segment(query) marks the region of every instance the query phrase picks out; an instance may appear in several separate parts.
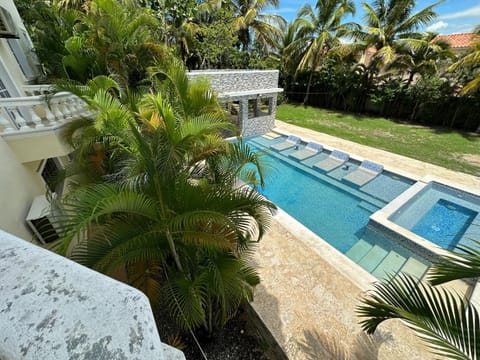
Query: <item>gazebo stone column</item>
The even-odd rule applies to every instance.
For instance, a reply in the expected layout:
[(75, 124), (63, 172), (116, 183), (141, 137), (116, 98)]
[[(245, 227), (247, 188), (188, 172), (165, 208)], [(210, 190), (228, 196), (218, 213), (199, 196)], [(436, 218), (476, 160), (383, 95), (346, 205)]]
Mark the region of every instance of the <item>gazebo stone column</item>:
[(239, 106), (240, 110), (239, 113), (239, 123), (241, 134), (244, 135), (244, 129), (246, 125), (248, 122), (248, 98), (244, 97), (246, 98), (241, 98), (239, 101)]

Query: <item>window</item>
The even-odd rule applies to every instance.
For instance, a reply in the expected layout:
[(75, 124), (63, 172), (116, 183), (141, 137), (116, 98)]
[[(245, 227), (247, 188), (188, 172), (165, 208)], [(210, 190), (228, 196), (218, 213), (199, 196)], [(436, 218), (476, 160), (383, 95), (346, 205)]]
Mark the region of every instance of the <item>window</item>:
[(45, 160), (44, 160), (40, 168), (40, 173), (44, 181), (47, 186), (48, 190), (54, 193), (58, 193), (61, 192), (61, 173), (63, 168), (57, 158), (50, 158)]
[(0, 98), (9, 98), (10, 96), (10, 95), (5, 85), (1, 79), (0, 80)]
[(21, 28), (19, 31), (20, 35), (19, 39), (7, 39), (8, 43), (25, 77), (28, 81), (32, 81), (38, 78), (41, 74), (41, 65), (35, 52), (32, 44), (27, 32)]
[(4, 8), (0, 6), (0, 38), (18, 38), (17, 29), (12, 18), (10, 13)]

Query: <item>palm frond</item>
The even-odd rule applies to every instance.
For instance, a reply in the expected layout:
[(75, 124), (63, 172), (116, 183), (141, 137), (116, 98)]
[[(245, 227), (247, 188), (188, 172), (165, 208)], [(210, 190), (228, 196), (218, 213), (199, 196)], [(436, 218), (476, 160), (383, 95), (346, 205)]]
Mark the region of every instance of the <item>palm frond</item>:
[(480, 241), (473, 241), (473, 244), (477, 245), (476, 247), (470, 246), (457, 246), (458, 251), (457, 251), (449, 256), (444, 256), (437, 262), (433, 263), (428, 274), (429, 281), (434, 285), (440, 284), (454, 280), (460, 279), (480, 277)]
[(192, 280), (181, 277), (171, 278), (167, 280), (165, 290), (168, 296), (168, 304), (172, 314), (178, 325), (185, 329), (190, 329), (198, 327), (205, 323), (205, 311), (203, 306), (206, 300), (207, 295), (206, 291), (205, 276), (199, 276)]
[(480, 343), (479, 338), (480, 324), (478, 311), (469, 303), (441, 288), (436, 288), (420, 282), (414, 277), (402, 274), (385, 282), (375, 283), (375, 288), (362, 300), (363, 304), (357, 307), (357, 313), (362, 319), (360, 323), (362, 327), (367, 333), (372, 334), (383, 321), (390, 319), (401, 319), (418, 334), (430, 348), (434, 354), (452, 359), (478, 359), (480, 355)]

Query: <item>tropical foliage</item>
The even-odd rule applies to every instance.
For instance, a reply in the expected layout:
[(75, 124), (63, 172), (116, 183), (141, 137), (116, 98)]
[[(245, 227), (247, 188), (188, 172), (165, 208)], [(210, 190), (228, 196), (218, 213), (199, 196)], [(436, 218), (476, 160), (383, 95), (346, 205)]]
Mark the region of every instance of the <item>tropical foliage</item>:
[(80, 7), (77, 2), (54, 2), (50, 7), (44, 1), (38, 1), (39, 6), (31, 6), (24, 9), (25, 17), (29, 19), (31, 34), (46, 68), (47, 76), (61, 78), (65, 77), (82, 82), (99, 75), (115, 75), (121, 84), (134, 87), (146, 77), (146, 69), (158, 62), (167, 61), (170, 57), (169, 52), (161, 42), (157, 30), (160, 26), (158, 20), (145, 9), (137, 6), (134, 0), (94, 0), (82, 2)]
[(475, 247), (459, 247), (460, 253), (454, 253), (438, 261), (431, 269), (428, 283), (419, 282), (416, 278), (407, 275), (403, 275), (393, 278), (386, 282), (377, 283), (374, 290), (363, 299), (363, 303), (358, 309), (359, 315), (362, 319), (361, 324), (366, 333), (372, 334), (383, 321), (390, 319), (400, 319), (416, 332), (420, 338), (424, 340), (435, 355), (453, 359), (478, 359), (480, 355), (480, 343), (478, 339), (480, 328), (480, 315), (477, 308), (470, 302), (438, 285), (454, 280), (471, 278), (476, 280), (480, 275), (480, 242), (475, 242)]
[(120, 86), (110, 78), (99, 77), (80, 87), (65, 85), (83, 98), (97, 115), (91, 119), (74, 122), (64, 132), (75, 148), (76, 163), (87, 163), (96, 173), (94, 179), (88, 178), (60, 201), (56, 223), (63, 237), (56, 245), (56, 250), (87, 266), (120, 279), (143, 290), (155, 305), (161, 296), (165, 297), (178, 324), (187, 330), (203, 326), (210, 332), (233, 316), (241, 303), (252, 299), (254, 286), (260, 282), (256, 270), (247, 262), (255, 246), (268, 228), (274, 205), (261, 196), (251, 186), (237, 185), (237, 175), (253, 185), (262, 185), (263, 175), (259, 157), (242, 142), (228, 143), (222, 139), (220, 131), (231, 127), (208, 84), (203, 81), (189, 82), (183, 67), (175, 63), (165, 70), (155, 69), (151, 72), (153, 91), (137, 96), (138, 102), (130, 102)]

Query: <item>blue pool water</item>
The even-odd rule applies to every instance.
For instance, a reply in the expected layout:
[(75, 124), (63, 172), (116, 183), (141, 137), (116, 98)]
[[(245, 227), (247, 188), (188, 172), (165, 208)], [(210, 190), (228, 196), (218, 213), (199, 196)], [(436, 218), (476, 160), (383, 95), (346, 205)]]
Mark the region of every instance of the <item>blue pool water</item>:
[(379, 209), (378, 202), (370, 203), (345, 191), (323, 180), (308, 173), (301, 173), (293, 166), (279, 160), (275, 164), (275, 173), (280, 176), (269, 176), (265, 189), (260, 191), (277, 205), (292, 215), (303, 224), (321, 237), (330, 242), (339, 250), (344, 253), (351, 248), (358, 239), (358, 234), (368, 222), (371, 213)]
[(440, 199), (415, 225), (412, 229), (413, 232), (425, 238), (430, 240), (444, 248), (449, 249), (453, 249), (461, 238), (474, 219), (478, 214), (477, 212), (444, 199)]
[(286, 150), (279, 153), (268, 150), (269, 145), (282, 141), (283, 138), (273, 140), (257, 137), (247, 141), (257, 151), (262, 150), (271, 170), (267, 179), (265, 188), (258, 190), (281, 208), (301, 223), (366, 270), (378, 278), (384, 278), (386, 275), (402, 271), (421, 277), (427, 268), (426, 261), (417, 256), (375, 228), (368, 226), (371, 214), (384, 206), (391, 200), (410, 186), (413, 181), (385, 172), (359, 189), (342, 181), (342, 177), (358, 168), (360, 163), (350, 160), (347, 167), (337, 168), (326, 174), (316, 170), (311, 166), (329, 154), (323, 153), (300, 162), (287, 156), (295, 149)]

